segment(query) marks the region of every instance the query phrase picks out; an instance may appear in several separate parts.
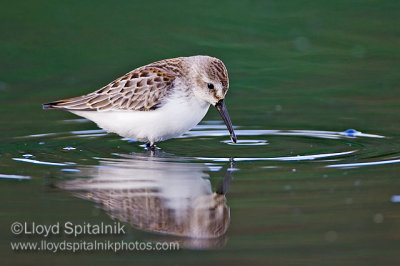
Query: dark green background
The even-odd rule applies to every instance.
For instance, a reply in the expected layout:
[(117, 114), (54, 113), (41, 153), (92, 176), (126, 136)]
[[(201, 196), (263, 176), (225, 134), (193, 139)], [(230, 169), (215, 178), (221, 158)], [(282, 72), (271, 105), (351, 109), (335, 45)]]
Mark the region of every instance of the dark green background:
[[(30, 220), (52, 222), (60, 220), (95, 221), (110, 221), (104, 213), (93, 215), (94, 204), (73, 198), (67, 193), (48, 189), (49, 177), (64, 179), (58, 168), (26, 164), (10, 159), (29, 152), (44, 161), (72, 161), (82, 165), (96, 164), (92, 156), (109, 157), (111, 153), (144, 152), (137, 144), (124, 142), (114, 135), (97, 138), (41, 138), (47, 145), (39, 145), (37, 139), (22, 139), (18, 137), (34, 134), (75, 130), (96, 129), (95, 124), (64, 124), (63, 120), (76, 118), (70, 113), (41, 111), (41, 103), (91, 92), (119, 76), (137, 67), (160, 59), (201, 54), (211, 55), (223, 60), (229, 70), (230, 84), (227, 103), (233, 123), (243, 129), (296, 129), (341, 131), (351, 128), (388, 137), (384, 139), (369, 139), (331, 140), (302, 137), (269, 136), (267, 146), (232, 146), (219, 142), (226, 137), (176, 139), (159, 144), (164, 150), (177, 156), (202, 157), (266, 157), (337, 152), (356, 149), (358, 153), (340, 159), (346, 163), (392, 160), (400, 157), (399, 133), (400, 111), (400, 5), (398, 1), (342, 1), (14, 1), (0, 1), (0, 174), (30, 175), (33, 179), (25, 181), (1, 180), (0, 192), (2, 200), (0, 217), (1, 257), (8, 264), (24, 265), (33, 264), (88, 264), (107, 265), (111, 263), (144, 264), (214, 264), (249, 265), (262, 264), (367, 265), (399, 263), (400, 233), (400, 204), (390, 202), (391, 195), (400, 194), (399, 168), (397, 164), (345, 169), (327, 169), (323, 167), (333, 162), (241, 162), (227, 197), (232, 217), (225, 247), (218, 250), (116, 254), (108, 253), (55, 254), (43, 253), (12, 253), (8, 243), (16, 238), (8, 230), (14, 220)], [(62, 151), (64, 146), (76, 146), (84, 151), (80, 153)], [(218, 113), (211, 109), (204, 120), (219, 120)], [(332, 230), (338, 234), (334, 242), (327, 241), (325, 235)], [(212, 184), (222, 178), (223, 172), (211, 173)], [(374, 223), (373, 216), (383, 214), (383, 223)], [(248, 137), (239, 135), (239, 139), (265, 139), (265, 137)], [(280, 168), (267, 169), (261, 167), (273, 165)]]

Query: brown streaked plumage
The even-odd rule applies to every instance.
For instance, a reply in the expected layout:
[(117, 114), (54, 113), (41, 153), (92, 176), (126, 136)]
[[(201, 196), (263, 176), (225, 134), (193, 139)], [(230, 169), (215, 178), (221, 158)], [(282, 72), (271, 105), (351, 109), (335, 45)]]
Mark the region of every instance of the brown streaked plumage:
[(182, 75), (181, 64), (182, 58), (175, 58), (160, 61), (138, 68), (113, 81), (100, 89), (91, 93), (81, 96), (53, 102), (44, 105), (45, 109), (49, 108), (64, 109), (76, 111), (102, 111), (123, 110), (144, 111), (155, 110), (161, 101), (168, 93), (171, 90), (173, 82), (178, 75)]
[(210, 104), (216, 107), (220, 113), (231, 135), (231, 139), (236, 143), (236, 138), (224, 101), (229, 85), (228, 73), (222, 61), (216, 58), (207, 56), (192, 56), (175, 58), (158, 61), (136, 69), (126, 74), (103, 87), (89, 94), (48, 103), (43, 105), (43, 109), (55, 109), (66, 110), (95, 122), (100, 127), (110, 132), (116, 133), (124, 137), (146, 142), (153, 148), (155, 142), (161, 141), (171, 138), (178, 137), (198, 124), (207, 112)]

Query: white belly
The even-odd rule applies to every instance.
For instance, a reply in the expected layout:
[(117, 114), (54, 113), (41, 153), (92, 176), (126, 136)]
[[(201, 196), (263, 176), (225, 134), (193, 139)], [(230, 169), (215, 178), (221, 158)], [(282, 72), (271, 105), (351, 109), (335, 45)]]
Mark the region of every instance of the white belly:
[(143, 142), (149, 142), (153, 143), (180, 136), (198, 124), (206, 114), (210, 105), (209, 103), (197, 100), (195, 97), (190, 98), (183, 98), (171, 100), (158, 109), (150, 111), (105, 111), (101, 112), (93, 111), (73, 111), (73, 113), (93, 121), (101, 128), (109, 132), (112, 132), (124, 137), (131, 138)]

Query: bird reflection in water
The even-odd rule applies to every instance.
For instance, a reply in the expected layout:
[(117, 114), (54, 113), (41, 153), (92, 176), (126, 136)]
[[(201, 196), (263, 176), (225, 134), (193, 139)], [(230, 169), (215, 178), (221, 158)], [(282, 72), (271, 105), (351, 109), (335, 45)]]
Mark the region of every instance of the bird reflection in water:
[(95, 202), (111, 216), (136, 228), (141, 230), (173, 236), (162, 240), (179, 241), (182, 247), (191, 248), (214, 248), (223, 246), (226, 242), (225, 234), (230, 222), (230, 210), (226, 203), (225, 195), (232, 177), (231, 167), (227, 169), (225, 176), (217, 191), (213, 192), (207, 172), (209, 168), (205, 163), (194, 163), (184, 158), (178, 158), (162, 152), (157, 151), (146, 154), (121, 155), (118, 159), (101, 158), (99, 167), (81, 168), (80, 176), (88, 176), (92, 178), (80, 178), (61, 182), (57, 186), (62, 189), (72, 192), (75, 196)]

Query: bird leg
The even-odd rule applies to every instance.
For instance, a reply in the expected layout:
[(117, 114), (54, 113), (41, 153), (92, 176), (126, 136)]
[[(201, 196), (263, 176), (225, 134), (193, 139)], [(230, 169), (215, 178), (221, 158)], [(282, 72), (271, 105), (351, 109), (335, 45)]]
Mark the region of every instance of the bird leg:
[(145, 144), (147, 150), (154, 151), (155, 151), (156, 147), (155, 149), (155, 145), (156, 144), (152, 143), (149, 142)]

